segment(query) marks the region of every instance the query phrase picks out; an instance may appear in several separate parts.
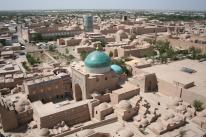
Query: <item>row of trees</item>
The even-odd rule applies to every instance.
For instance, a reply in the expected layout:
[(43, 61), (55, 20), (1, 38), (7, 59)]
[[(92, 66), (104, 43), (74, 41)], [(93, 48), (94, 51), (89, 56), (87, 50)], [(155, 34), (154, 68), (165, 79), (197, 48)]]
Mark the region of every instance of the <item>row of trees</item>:
[(53, 52), (56, 51), (57, 46), (55, 45), (49, 45), (49, 51)]
[(178, 60), (184, 58), (193, 59), (195, 60), (206, 59), (206, 54), (202, 54), (201, 50), (196, 48), (192, 47), (187, 50), (174, 50), (172, 46), (171, 47), (170, 42), (166, 41), (158, 40), (160, 41), (156, 41), (150, 40), (151, 44), (154, 45), (154, 51), (152, 52), (148, 55), (146, 57), (154, 59), (161, 61), (161, 63), (167, 63), (168, 61), (168, 59), (173, 61)]
[(147, 19), (152, 20), (156, 19), (154, 20), (167, 21), (185, 21), (198, 20), (202, 20), (206, 19), (206, 17), (202, 16), (199, 16), (195, 15), (197, 16), (191, 15), (174, 15), (176, 14), (172, 15), (171, 15), (155, 14), (157, 15), (152, 14), (154, 15), (149, 15), (149, 18)]
[(55, 41), (60, 38), (66, 37), (68, 36), (54, 36), (46, 38), (45, 38), (39, 33), (37, 33), (33, 35), (32, 40), (33, 41), (38, 42), (42, 42)]
[(173, 48), (171, 47), (169, 42), (167, 41), (157, 41), (155, 44), (155, 49), (159, 52), (159, 56), (158, 59), (163, 63), (167, 63), (169, 57), (171, 60), (177, 60), (176, 55), (177, 55)]
[(27, 54), (26, 57), (29, 63), (29, 64), (33, 65), (41, 63), (40, 58), (37, 58), (37, 59), (30, 54)]

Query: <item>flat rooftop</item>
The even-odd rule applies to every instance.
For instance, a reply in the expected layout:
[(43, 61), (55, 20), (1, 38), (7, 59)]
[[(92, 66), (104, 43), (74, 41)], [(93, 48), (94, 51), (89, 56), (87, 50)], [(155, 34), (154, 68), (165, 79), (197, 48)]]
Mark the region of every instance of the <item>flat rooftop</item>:
[(118, 89), (111, 92), (113, 93), (116, 94), (121, 94), (131, 91), (139, 89), (139, 87), (135, 86), (132, 84), (128, 82), (123, 83), (125, 84), (119, 85), (122, 86)]
[(27, 81), (27, 85), (40, 84), (38, 83), (45, 82), (59, 79), (59, 77), (55, 75), (49, 75), (44, 77), (39, 78), (35, 78), (31, 80), (29, 80)]
[[(152, 67), (141, 69), (144, 71), (150, 73), (156, 73), (157, 78), (165, 81), (171, 83), (177, 82), (185, 84), (192, 82), (194, 82), (195, 87), (194, 85), (193, 87), (186, 89), (192, 92), (194, 92), (203, 96), (206, 96), (206, 64), (205, 62), (201, 62), (194, 60), (185, 59), (185, 60), (178, 61), (167, 64), (152, 66)], [(193, 73), (188, 73), (180, 70), (183, 68), (183, 67), (191, 69), (197, 71)]]
[(32, 104), (33, 109), (37, 112), (40, 117), (42, 117), (50, 115), (70, 109), (80, 106), (88, 104), (89, 100), (80, 101), (78, 102), (66, 100), (67, 101), (58, 102), (60, 103), (55, 103), (51, 102), (44, 104), (40, 101), (34, 102)]

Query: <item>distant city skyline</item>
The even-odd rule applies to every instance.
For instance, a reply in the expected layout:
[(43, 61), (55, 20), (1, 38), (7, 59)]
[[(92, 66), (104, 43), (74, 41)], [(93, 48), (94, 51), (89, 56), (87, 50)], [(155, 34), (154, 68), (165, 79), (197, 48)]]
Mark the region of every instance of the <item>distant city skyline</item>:
[(206, 0), (0, 0), (0, 10), (25, 10), (56, 9), (144, 9), (149, 10), (147, 9), (162, 10), (206, 10)]

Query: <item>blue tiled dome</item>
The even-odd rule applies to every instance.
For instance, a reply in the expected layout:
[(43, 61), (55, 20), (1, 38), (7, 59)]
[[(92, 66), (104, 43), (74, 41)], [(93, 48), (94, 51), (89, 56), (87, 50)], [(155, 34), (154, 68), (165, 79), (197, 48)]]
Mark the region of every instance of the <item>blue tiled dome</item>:
[(115, 64), (111, 65), (111, 70), (118, 74), (122, 74), (123, 73), (123, 69), (118, 65)]
[(106, 54), (103, 52), (98, 51), (94, 51), (90, 53), (86, 58), (84, 62), (86, 67), (91, 68), (101, 68), (108, 67), (110, 65), (111, 61), (110, 57)]

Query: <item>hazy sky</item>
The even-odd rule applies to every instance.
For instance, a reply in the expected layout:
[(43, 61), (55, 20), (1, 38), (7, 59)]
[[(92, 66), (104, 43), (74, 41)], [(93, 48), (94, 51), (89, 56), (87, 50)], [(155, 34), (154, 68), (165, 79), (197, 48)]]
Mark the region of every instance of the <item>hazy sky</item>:
[(206, 0), (0, 0), (0, 10), (17, 10), (38, 9), (100, 9), (151, 9), (168, 9), (175, 10), (179, 9), (184, 10), (206, 10)]

